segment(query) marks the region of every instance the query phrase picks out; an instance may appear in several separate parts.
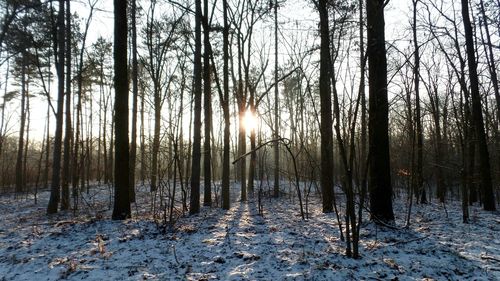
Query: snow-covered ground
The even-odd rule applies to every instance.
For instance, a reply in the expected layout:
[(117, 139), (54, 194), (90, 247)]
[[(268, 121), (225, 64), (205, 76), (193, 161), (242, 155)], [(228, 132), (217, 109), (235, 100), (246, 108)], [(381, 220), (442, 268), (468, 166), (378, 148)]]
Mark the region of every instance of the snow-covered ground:
[[(175, 232), (162, 233), (151, 218), (147, 192), (139, 192), (139, 203), (133, 207), (134, 218), (126, 221), (111, 221), (106, 188), (87, 195), (86, 208), (76, 214), (68, 212), (49, 217), (44, 214), (49, 192), (42, 192), (36, 206), (31, 199), (15, 199), (10, 196), (0, 196), (0, 280), (266, 280), (500, 280), (500, 213), (485, 212), (476, 207), (471, 207), (471, 224), (461, 224), (460, 202), (451, 202), (444, 208), (438, 204), (414, 205), (410, 228), (397, 230), (380, 227), (368, 222), (362, 226), (360, 251), (363, 258), (355, 260), (346, 257), (334, 214), (321, 214), (318, 198), (312, 198), (309, 220), (301, 221), (297, 200), (286, 198), (263, 200), (264, 216), (259, 216), (254, 198), (247, 203), (234, 202), (229, 212), (216, 208), (203, 207), (197, 216), (183, 217), (177, 221)], [(399, 199), (395, 203), (398, 225), (403, 225), (406, 207)]]

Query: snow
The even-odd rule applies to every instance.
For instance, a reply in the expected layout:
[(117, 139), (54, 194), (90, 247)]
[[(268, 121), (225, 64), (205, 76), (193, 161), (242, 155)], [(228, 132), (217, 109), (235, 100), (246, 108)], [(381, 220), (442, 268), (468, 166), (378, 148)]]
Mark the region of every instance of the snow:
[[(44, 215), (49, 192), (39, 193), (39, 203), (35, 205), (32, 198), (15, 200), (12, 196), (0, 196), (0, 280), (248, 280), (500, 280), (500, 218), (498, 212), (486, 212), (477, 207), (471, 207), (471, 224), (462, 224), (460, 202), (449, 202), (445, 208), (440, 204), (414, 205), (410, 228), (402, 228), (407, 208), (400, 198), (394, 204), (398, 229), (377, 226), (370, 222), (365, 222), (361, 230), (360, 259), (354, 260), (345, 256), (345, 244), (340, 240), (335, 214), (321, 214), (319, 198), (311, 198), (309, 220), (301, 221), (297, 200), (288, 197), (277, 199), (263, 199), (264, 216), (259, 216), (255, 198), (245, 202), (232, 202), (232, 210), (226, 212), (218, 208), (202, 207), (200, 215), (180, 217), (173, 230), (163, 233), (152, 218), (149, 201), (151, 197), (144, 186), (138, 193), (138, 204), (133, 206), (134, 218), (123, 221), (110, 221), (109, 194), (107, 188), (95, 188), (86, 198), (85, 206), (75, 214), (70, 211), (51, 216)], [(233, 198), (238, 198), (235, 185)]]

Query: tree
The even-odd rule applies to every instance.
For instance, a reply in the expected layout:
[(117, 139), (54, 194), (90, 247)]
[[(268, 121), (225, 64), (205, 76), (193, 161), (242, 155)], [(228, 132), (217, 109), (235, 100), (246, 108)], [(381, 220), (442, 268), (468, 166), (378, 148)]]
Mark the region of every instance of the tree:
[(370, 208), (372, 219), (385, 222), (394, 220), (394, 215), (392, 207), (392, 191), (390, 169), (388, 126), (388, 111), (389, 107), (388, 103), (387, 82), (387, 63), (385, 43), (384, 18), (384, 9), (385, 1), (381, 0), (367, 0), (366, 6), (367, 18), (367, 47), (369, 79), (369, 172)]
[(114, 42), (115, 100), (114, 116), (115, 120), (115, 166), (114, 170), (115, 176), (115, 186), (114, 205), (112, 218), (116, 220), (122, 220), (131, 217), (129, 194), (129, 155), (128, 122), (128, 88), (127, 45), (127, 0), (114, 0), (114, 13), (115, 17), (114, 22)]
[(427, 203), (425, 189), (423, 189), (423, 135), (421, 115), (420, 96), (420, 91), (419, 87), (420, 79), (420, 49), (418, 41), (417, 30), (417, 5), (419, 0), (413, 0), (413, 23), (412, 27), (413, 31), (414, 57), (414, 72), (413, 70), (414, 78), (415, 106), (416, 143), (417, 147), (416, 148), (417, 151), (416, 156), (416, 166), (415, 175), (413, 178), (413, 188), (416, 192), (417, 195), (420, 195), (420, 203)]
[(27, 83), (26, 79), (27, 73), (27, 60), (28, 55), (25, 49), (21, 55), (20, 61), (21, 73), (21, 101), (20, 112), (21, 110), (20, 119), (20, 123), (18, 143), (18, 150), (16, 162), (16, 183), (15, 192), (22, 192), (25, 187), (23, 176), (24, 172), (23, 165), (24, 139), (25, 128), (26, 118), (26, 98), (28, 94), (27, 91)]
[(320, 75), (319, 79), (320, 95), (320, 104), (321, 120), (320, 124), (321, 140), (321, 184), (323, 200), (322, 206), (325, 213), (333, 211), (334, 182), (333, 175), (333, 146), (332, 113), (332, 97), (330, 89), (330, 39), (327, 0), (321, 0), (317, 2), (317, 7), (320, 17), (320, 35), (321, 39), (320, 54)]
[(137, 118), (138, 96), (138, 69), (137, 46), (137, 36), (136, 15), (137, 9), (136, 5), (137, 0), (131, 0), (131, 20), (132, 42), (132, 83), (133, 87), (132, 92), (133, 101), (132, 104), (132, 118), (131, 133), (130, 156), (130, 169), (129, 173), (130, 195), (130, 201), (135, 203), (135, 183), (136, 179), (135, 172), (136, 168), (137, 140)]
[(201, 88), (202, 84), (201, 42), (201, 20), (202, 16), (201, 7), (201, 0), (196, 0), (195, 3), (196, 8), (195, 15), (195, 42), (194, 65), (193, 89), (194, 103), (194, 123), (192, 156), (191, 177), (191, 187), (190, 208), (189, 210), (190, 214), (195, 214), (199, 212), (200, 204), (200, 176), (201, 164), (200, 166), (201, 158), (201, 114), (202, 92)]
[(221, 194), (222, 200), (222, 208), (229, 211), (230, 205), (230, 179), (229, 181), (230, 173), (230, 125), (229, 102), (229, 50), (228, 52), (229, 44), (229, 34), (228, 11), (228, 5), (227, 0), (223, 0), (223, 72), (223, 95), (220, 96), (220, 102), (223, 110), (224, 124), (223, 149), (222, 178)]
[(479, 84), (475, 51), (472, 27), (469, 15), (469, 0), (461, 0), (463, 22), (465, 35), (469, 76), (471, 90), (470, 90), (472, 102), (472, 118), (474, 125), (479, 155), (480, 174), (481, 180), (484, 209), (488, 211), (492, 211), (496, 210), (491, 177), (491, 171), (488, 148), (482, 112), (481, 99), (479, 89)]
[(60, 197), (59, 193), (60, 189), (61, 159), (62, 153), (62, 140), (63, 118), (64, 96), (64, 82), (65, 82), (64, 78), (65, 46), (66, 48), (65, 39), (65, 25), (64, 21), (65, 17), (65, 0), (59, 0), (59, 11), (57, 17), (57, 36), (55, 41), (57, 52), (55, 52), (56, 60), (56, 68), (58, 80), (58, 94), (56, 118), (56, 129), (54, 139), (53, 164), (52, 173), (51, 192), (46, 214), (52, 214), (57, 212)]
[[(274, 27), (275, 61), (274, 78), (275, 82), (274, 89), (274, 99), (275, 97), (274, 106), (274, 139), (279, 139), (279, 106), (278, 73), (278, 15), (277, 10), (279, 1), (275, 0), (274, 7)], [(280, 167), (279, 162), (279, 146), (277, 141), (274, 145), (274, 187), (273, 191), (274, 193), (274, 197), (278, 197), (280, 192), (279, 185), (279, 171)]]
[(208, 21), (209, 15), (208, 0), (204, 0), (204, 33), (203, 31), (204, 39), (203, 71), (204, 89), (203, 87), (204, 95), (204, 114), (205, 118), (204, 129), (204, 164), (203, 162), (204, 170), (204, 206), (211, 206), (211, 155), (211, 137), (210, 139), (212, 121), (211, 117), (212, 113), (211, 102), (211, 82), (210, 59), (211, 52), (210, 45), (210, 24)]
[(66, 65), (65, 80), (66, 84), (65, 89), (66, 100), (65, 122), (65, 132), (63, 148), (63, 172), (62, 177), (61, 210), (65, 210), (69, 209), (70, 205), (69, 183), (70, 179), (70, 167), (72, 134), (71, 111), (72, 104), (71, 103), (71, 84), (72, 80), (71, 73), (71, 25), (71, 21), (70, 0), (66, 0), (66, 24), (65, 28), (66, 38)]

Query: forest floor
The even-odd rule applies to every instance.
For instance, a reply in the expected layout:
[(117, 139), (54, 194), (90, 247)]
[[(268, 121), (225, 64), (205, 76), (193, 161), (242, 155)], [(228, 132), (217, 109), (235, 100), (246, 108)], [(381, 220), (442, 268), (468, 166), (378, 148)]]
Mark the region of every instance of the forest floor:
[[(93, 189), (85, 198), (85, 207), (75, 214), (70, 211), (51, 216), (45, 214), (49, 192), (40, 192), (37, 205), (32, 198), (15, 199), (11, 196), (0, 196), (0, 280), (262, 280), (500, 280), (500, 217), (498, 212), (485, 212), (477, 207), (471, 207), (471, 221), (468, 225), (461, 222), (460, 202), (450, 202), (445, 208), (440, 204), (414, 205), (410, 228), (403, 229), (407, 208), (402, 199), (395, 200), (396, 229), (377, 226), (370, 222), (364, 223), (361, 232), (360, 259), (354, 260), (345, 256), (345, 244), (340, 239), (335, 214), (321, 214), (318, 197), (311, 200), (309, 220), (301, 220), (297, 199), (284, 198), (263, 200), (264, 216), (258, 214), (256, 200), (251, 200), (247, 203), (233, 202), (231, 210), (226, 212), (218, 208), (202, 207), (200, 215), (181, 217), (176, 224), (175, 231), (162, 232), (151, 216), (148, 191), (138, 192), (138, 204), (133, 207), (134, 218), (123, 221), (110, 221), (109, 193), (106, 188)], [(233, 198), (237, 198), (235, 188)]]

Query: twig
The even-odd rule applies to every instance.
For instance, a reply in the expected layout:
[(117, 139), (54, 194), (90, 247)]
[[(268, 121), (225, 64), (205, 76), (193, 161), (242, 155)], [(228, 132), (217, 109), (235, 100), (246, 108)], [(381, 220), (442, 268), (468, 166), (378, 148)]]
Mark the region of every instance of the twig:
[(266, 142), (262, 144), (261, 144), (254, 149), (242, 155), (235, 159), (232, 163), (233, 165), (247, 156), (257, 151), (263, 147), (270, 143), (275, 142), (283, 141), (285, 139), (281, 138), (276, 139), (272, 140)]
[(176, 263), (180, 265), (180, 263), (177, 257), (176, 252), (175, 245), (172, 245), (173, 252)]

